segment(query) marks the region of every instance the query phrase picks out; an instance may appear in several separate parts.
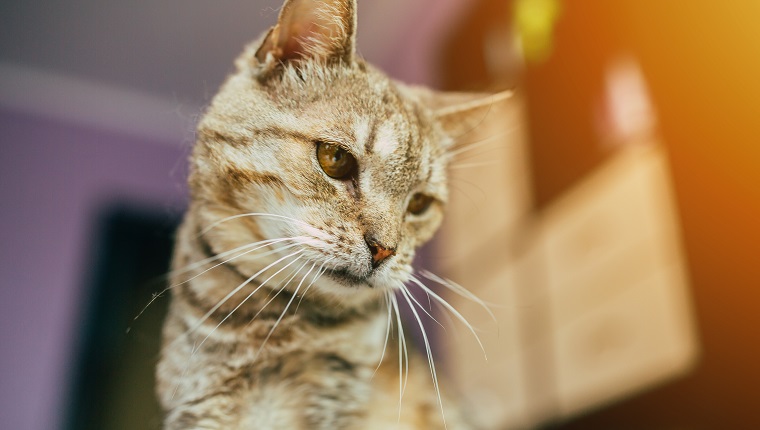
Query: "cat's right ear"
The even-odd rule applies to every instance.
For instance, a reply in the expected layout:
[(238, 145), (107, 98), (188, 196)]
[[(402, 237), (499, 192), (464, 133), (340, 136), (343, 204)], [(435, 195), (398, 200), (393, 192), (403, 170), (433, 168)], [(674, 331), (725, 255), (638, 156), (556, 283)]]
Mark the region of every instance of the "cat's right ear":
[(266, 69), (271, 70), (289, 62), (296, 62), (308, 59), (313, 59), (329, 63), (340, 62), (348, 64), (353, 62), (355, 54), (356, 23), (356, 0), (286, 0), (280, 13), (277, 24), (268, 32), (255, 54), (255, 60)]

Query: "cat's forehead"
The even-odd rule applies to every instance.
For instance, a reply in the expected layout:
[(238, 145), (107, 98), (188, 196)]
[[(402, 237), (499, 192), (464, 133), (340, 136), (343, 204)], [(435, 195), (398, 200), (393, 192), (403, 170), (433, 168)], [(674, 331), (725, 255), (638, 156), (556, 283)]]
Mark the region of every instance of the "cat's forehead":
[(436, 151), (435, 140), (431, 135), (433, 130), (432, 119), (424, 107), (404, 96), (389, 78), (370, 68), (323, 70), (307, 68), (297, 73), (285, 73), (275, 94), (286, 114), (329, 141), (333, 140), (346, 146), (356, 155), (394, 161), (424, 165)]
[(269, 93), (282, 104), (297, 109), (320, 109), (342, 118), (355, 114), (361, 114), (365, 116), (382, 117), (389, 120), (399, 120), (404, 118), (403, 112), (409, 109), (409, 103), (399, 92), (394, 83), (384, 75), (368, 66), (342, 67), (321, 67), (317, 64), (307, 63), (299, 67), (286, 69), (279, 80), (269, 86)]
[(375, 118), (368, 115), (357, 115), (353, 124), (356, 146), (366, 154), (375, 154), (382, 158), (389, 158), (401, 152), (405, 152), (411, 138), (411, 134), (408, 125), (395, 123), (391, 120), (386, 120), (383, 118)]

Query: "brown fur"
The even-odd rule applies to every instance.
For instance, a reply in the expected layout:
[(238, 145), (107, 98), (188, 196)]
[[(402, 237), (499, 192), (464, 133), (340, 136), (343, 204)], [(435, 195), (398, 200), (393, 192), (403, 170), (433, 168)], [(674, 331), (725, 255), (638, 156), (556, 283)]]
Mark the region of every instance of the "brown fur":
[[(166, 413), (166, 429), (443, 429), (441, 410), (426, 361), (416, 354), (410, 355), (408, 381), (399, 415), (399, 346), (392, 338), (383, 352), (390, 313), (385, 301), (409, 279), (415, 250), (432, 236), (440, 223), (447, 196), (446, 177), (447, 152), (460, 128), (472, 126), (467, 113), (476, 118), (490, 100), (461, 95), (442, 97), (432, 92), (395, 83), (355, 56), (356, 0), (287, 0), (277, 25), (236, 59), (237, 70), (219, 91), (198, 126), (198, 137), (191, 161), (191, 204), (176, 241), (171, 307), (164, 328), (164, 346), (157, 370), (159, 396)], [(359, 165), (358, 177), (347, 183), (325, 176), (314, 154), (317, 142), (335, 142), (354, 155)], [(418, 216), (405, 211), (410, 197), (419, 191), (435, 198), (429, 210)], [(454, 402), (442, 394), (448, 429), (468, 428)], [(375, 269), (368, 242), (396, 251)], [(260, 241), (280, 238), (296, 238), (269, 244), (247, 254), (226, 252)], [(275, 214), (241, 216), (250, 213)]]

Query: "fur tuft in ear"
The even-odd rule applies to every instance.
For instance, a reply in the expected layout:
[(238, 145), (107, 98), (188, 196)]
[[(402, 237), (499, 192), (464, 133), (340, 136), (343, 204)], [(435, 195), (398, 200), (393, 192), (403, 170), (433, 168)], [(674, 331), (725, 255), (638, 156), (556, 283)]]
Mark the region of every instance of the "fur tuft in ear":
[(277, 24), (268, 33), (255, 55), (259, 63), (270, 68), (289, 62), (307, 59), (317, 59), (328, 63), (335, 62), (352, 63), (355, 55), (356, 19), (356, 0), (287, 0), (280, 13)]

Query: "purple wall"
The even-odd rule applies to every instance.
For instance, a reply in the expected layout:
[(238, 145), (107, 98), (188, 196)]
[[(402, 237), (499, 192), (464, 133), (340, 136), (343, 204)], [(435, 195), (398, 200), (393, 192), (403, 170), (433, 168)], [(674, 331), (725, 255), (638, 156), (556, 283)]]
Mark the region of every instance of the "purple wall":
[(75, 330), (83, 297), (83, 284), (86, 280), (93, 222), (99, 208), (116, 201), (125, 201), (178, 211), (184, 206), (186, 193), (184, 182), (187, 150), (179, 144), (141, 141), (128, 136), (95, 131), (4, 111), (0, 111), (0, 263), (0, 401), (5, 412), (0, 415), (0, 429), (53, 429), (59, 426), (61, 397), (65, 393), (72, 348), (76, 343)]

